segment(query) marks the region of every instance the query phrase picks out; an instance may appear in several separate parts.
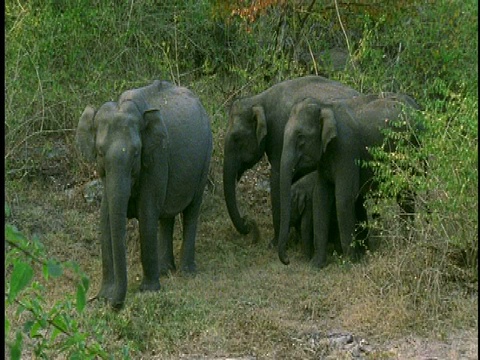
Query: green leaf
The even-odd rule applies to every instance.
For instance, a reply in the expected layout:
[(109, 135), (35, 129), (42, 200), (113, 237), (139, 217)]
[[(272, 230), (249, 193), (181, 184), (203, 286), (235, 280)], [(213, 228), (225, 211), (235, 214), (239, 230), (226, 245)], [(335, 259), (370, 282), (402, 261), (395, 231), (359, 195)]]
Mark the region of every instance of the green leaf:
[(71, 354), (70, 355), (70, 360), (78, 360), (76, 359), (81, 360), (83, 357), (83, 355), (77, 353), (73, 353)]
[(32, 320), (28, 320), (30, 321), (26, 321), (23, 327), (23, 331), (25, 332), (29, 332), (32, 327), (32, 326), (34, 323), (34, 321)]
[(81, 279), (83, 287), (84, 287), (86, 293), (88, 291), (89, 287), (89, 279), (85, 274)]
[(48, 260), (47, 264), (45, 265), (44, 266), (44, 274), (46, 279), (48, 279), (48, 275), (49, 277), (50, 275), (55, 278), (61, 276), (63, 272), (62, 265), (57, 262), (53, 260)]
[(10, 323), (8, 319), (6, 317), (4, 322), (5, 324), (5, 336), (9, 333), (10, 329), (11, 325), (10, 327)]
[(18, 360), (21, 358), (21, 354), (23, 339), (21, 331), (17, 332), (16, 337), (15, 343), (10, 346), (10, 359), (13, 360)]
[(83, 283), (79, 283), (77, 286), (76, 299), (76, 308), (78, 312), (82, 312), (85, 307), (86, 303), (86, 290)]
[(69, 327), (68, 324), (72, 322), (65, 314), (58, 314), (60, 315), (56, 316), (55, 317), (52, 321), (56, 328), (58, 328), (59, 331), (67, 333)]
[(11, 215), (11, 211), (9, 205), (8, 206), (7, 202), (5, 202), (5, 217), (9, 217)]
[(10, 224), (6, 224), (5, 227), (5, 237), (6, 239), (16, 243), (26, 241), (26, 239), (24, 235), (14, 226)]
[(33, 276), (33, 271), (32, 267), (28, 264), (17, 260), (15, 262), (13, 270), (10, 281), (10, 290), (8, 298), (8, 301), (11, 302), (16, 298), (17, 294), (25, 288), (30, 282)]
[(30, 329), (30, 336), (31, 338), (42, 337), (40, 330), (42, 330), (42, 325), (40, 321), (35, 321), (37, 322), (33, 323)]
[(52, 341), (50, 342), (54, 342), (54, 341), (57, 337), (58, 335), (62, 334), (62, 330), (61, 332), (58, 328), (54, 327), (52, 332), (50, 340)]

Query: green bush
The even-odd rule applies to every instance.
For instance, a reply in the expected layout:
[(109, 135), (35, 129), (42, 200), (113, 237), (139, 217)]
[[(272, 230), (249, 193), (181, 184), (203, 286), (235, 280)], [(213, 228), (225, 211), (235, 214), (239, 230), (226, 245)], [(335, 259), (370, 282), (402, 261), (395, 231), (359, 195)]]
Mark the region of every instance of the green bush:
[[(21, 359), (23, 343), (27, 337), (32, 344), (35, 356), (39, 358), (48, 358), (55, 354), (63, 353), (71, 359), (80, 359), (109, 358), (108, 354), (99, 343), (99, 333), (92, 334), (79, 326), (78, 316), (84, 311), (86, 304), (86, 296), (89, 285), (89, 279), (74, 262), (60, 263), (53, 259), (46, 259), (43, 246), (36, 238), (28, 239), (12, 225), (7, 223), (5, 227), (5, 242), (6, 246), (5, 259), (6, 280), (5, 284), (6, 298), (6, 307), (10, 309), (5, 315), (5, 339), (9, 349), (11, 359)], [(75, 298), (70, 294), (52, 303), (48, 298), (48, 294), (44, 285), (45, 281), (55, 282), (61, 276), (65, 276), (66, 271), (73, 272), (75, 278), (70, 279), (77, 284)], [(9, 216), (9, 208), (5, 206), (6, 215)], [(43, 281), (38, 274), (40, 270), (43, 275)], [(13, 307), (17, 309), (14, 313)]]

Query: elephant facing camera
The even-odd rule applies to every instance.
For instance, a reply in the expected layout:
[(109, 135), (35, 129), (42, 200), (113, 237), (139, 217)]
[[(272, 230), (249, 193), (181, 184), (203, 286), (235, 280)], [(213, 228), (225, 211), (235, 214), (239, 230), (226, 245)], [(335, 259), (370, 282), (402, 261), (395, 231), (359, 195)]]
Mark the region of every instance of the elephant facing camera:
[(127, 289), (126, 224), (127, 218), (138, 218), (143, 272), (143, 278), (140, 291), (155, 291), (160, 289), (159, 277), (161, 269), (175, 270), (173, 247), (173, 232), (176, 215), (183, 214), (183, 243), (181, 253), (181, 271), (195, 272), (195, 245), (198, 219), (212, 152), (212, 135), (209, 118), (198, 97), (186, 88), (176, 86), (168, 82), (155, 80), (151, 85), (124, 92), (117, 102), (106, 102), (98, 110), (91, 106), (87, 106), (80, 118), (76, 133), (76, 143), (83, 156), (88, 160), (96, 163), (103, 185), (103, 193), (100, 212), (100, 232), (102, 263), (102, 281), (100, 290), (96, 298), (105, 299), (115, 308), (121, 308), (125, 301)]
[[(372, 168), (358, 165), (372, 160), (369, 148), (385, 145), (385, 129), (389, 128), (389, 124), (400, 120), (408, 126), (391, 130), (402, 132), (412, 128), (406, 109), (414, 111), (420, 109), (415, 101), (406, 95), (389, 93), (378, 95), (362, 95), (349, 99), (337, 101), (326, 104), (314, 98), (305, 98), (295, 103), (292, 107), (289, 119), (285, 127), (280, 172), (280, 190), (281, 210), (278, 255), (283, 264), (288, 264), (289, 260), (286, 253), (291, 207), (291, 185), (294, 172), (315, 166), (317, 177), (313, 193), (313, 202), (314, 253), (312, 260), (314, 266), (320, 268), (326, 266), (326, 245), (329, 238), (333, 222), (337, 222), (343, 254), (353, 260), (358, 259), (364, 251), (363, 246), (351, 246), (358, 239), (368, 242), (368, 228), (358, 228), (355, 224), (367, 224), (367, 214), (364, 204), (365, 195), (378, 187)], [(405, 188), (397, 200), (404, 213), (412, 215), (415, 210), (415, 190)], [(395, 139), (389, 139), (385, 147), (389, 151), (395, 151), (396, 146)]]

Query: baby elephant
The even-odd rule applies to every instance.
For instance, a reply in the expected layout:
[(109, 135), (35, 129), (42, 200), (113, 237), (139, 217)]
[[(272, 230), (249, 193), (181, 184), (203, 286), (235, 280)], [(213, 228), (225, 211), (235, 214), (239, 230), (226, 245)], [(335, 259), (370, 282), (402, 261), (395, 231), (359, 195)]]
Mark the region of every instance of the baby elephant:
[[(97, 110), (88, 105), (79, 119), (76, 135), (76, 142), (81, 152), (88, 160), (95, 161), (104, 186), (100, 218), (100, 233), (102, 257), (102, 283), (98, 298), (106, 299), (115, 308), (122, 308), (127, 290), (126, 247), (126, 218), (138, 218), (139, 224), (143, 278), (140, 291), (160, 289), (159, 276), (161, 270), (174, 269), (173, 242), (174, 221), (177, 214), (183, 214), (183, 243), (181, 257), (181, 270), (195, 272), (195, 243), (197, 224), (204, 188), (206, 184), (212, 150), (212, 135), (209, 118), (199, 99), (189, 90), (164, 81), (155, 80), (151, 85), (124, 92), (117, 102), (106, 102)], [(159, 242), (157, 236), (158, 223), (160, 228)]]
[[(312, 259), (314, 252), (314, 243), (313, 206), (313, 194), (316, 181), (318, 181), (318, 173), (315, 171), (304, 176), (291, 185), (291, 203), (290, 228), (294, 228), (298, 238), (300, 238), (303, 252), (307, 259)], [(363, 198), (360, 198), (356, 203), (358, 217), (356, 229), (357, 238), (365, 240), (364, 246), (368, 246), (365, 232), (367, 231), (365, 225), (367, 221), (367, 214), (363, 204)], [(335, 216), (330, 223), (329, 236), (328, 243), (332, 245), (337, 254), (343, 254), (338, 228), (338, 223)]]

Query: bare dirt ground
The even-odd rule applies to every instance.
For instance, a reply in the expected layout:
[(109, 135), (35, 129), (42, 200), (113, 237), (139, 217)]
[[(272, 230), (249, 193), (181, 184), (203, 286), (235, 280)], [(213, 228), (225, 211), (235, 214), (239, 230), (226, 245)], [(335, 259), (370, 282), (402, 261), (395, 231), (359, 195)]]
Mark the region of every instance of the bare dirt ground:
[(439, 340), (424, 339), (416, 337), (410, 337), (386, 344), (389, 350), (395, 354), (396, 358), (401, 359), (416, 359), (421, 360), (432, 359), (478, 359), (478, 329), (470, 329), (457, 332), (447, 335), (447, 338), (441, 341)]
[[(297, 341), (301, 341), (314, 352), (316, 347), (322, 346), (327, 348), (321, 359), (329, 360), (340, 359), (351, 359), (360, 360), (364, 359), (435, 360), (471, 360), (478, 359), (478, 331), (474, 329), (460, 331), (450, 334), (443, 340), (437, 340), (429, 339), (413, 336), (406, 337), (398, 340), (374, 344), (363, 338), (358, 338), (351, 334), (344, 332), (330, 332), (325, 337), (315, 333), (305, 334), (304, 339), (297, 339)], [(214, 357), (185, 355), (180, 358), (186, 360), (256, 360), (260, 358), (253, 356), (233, 357)]]

